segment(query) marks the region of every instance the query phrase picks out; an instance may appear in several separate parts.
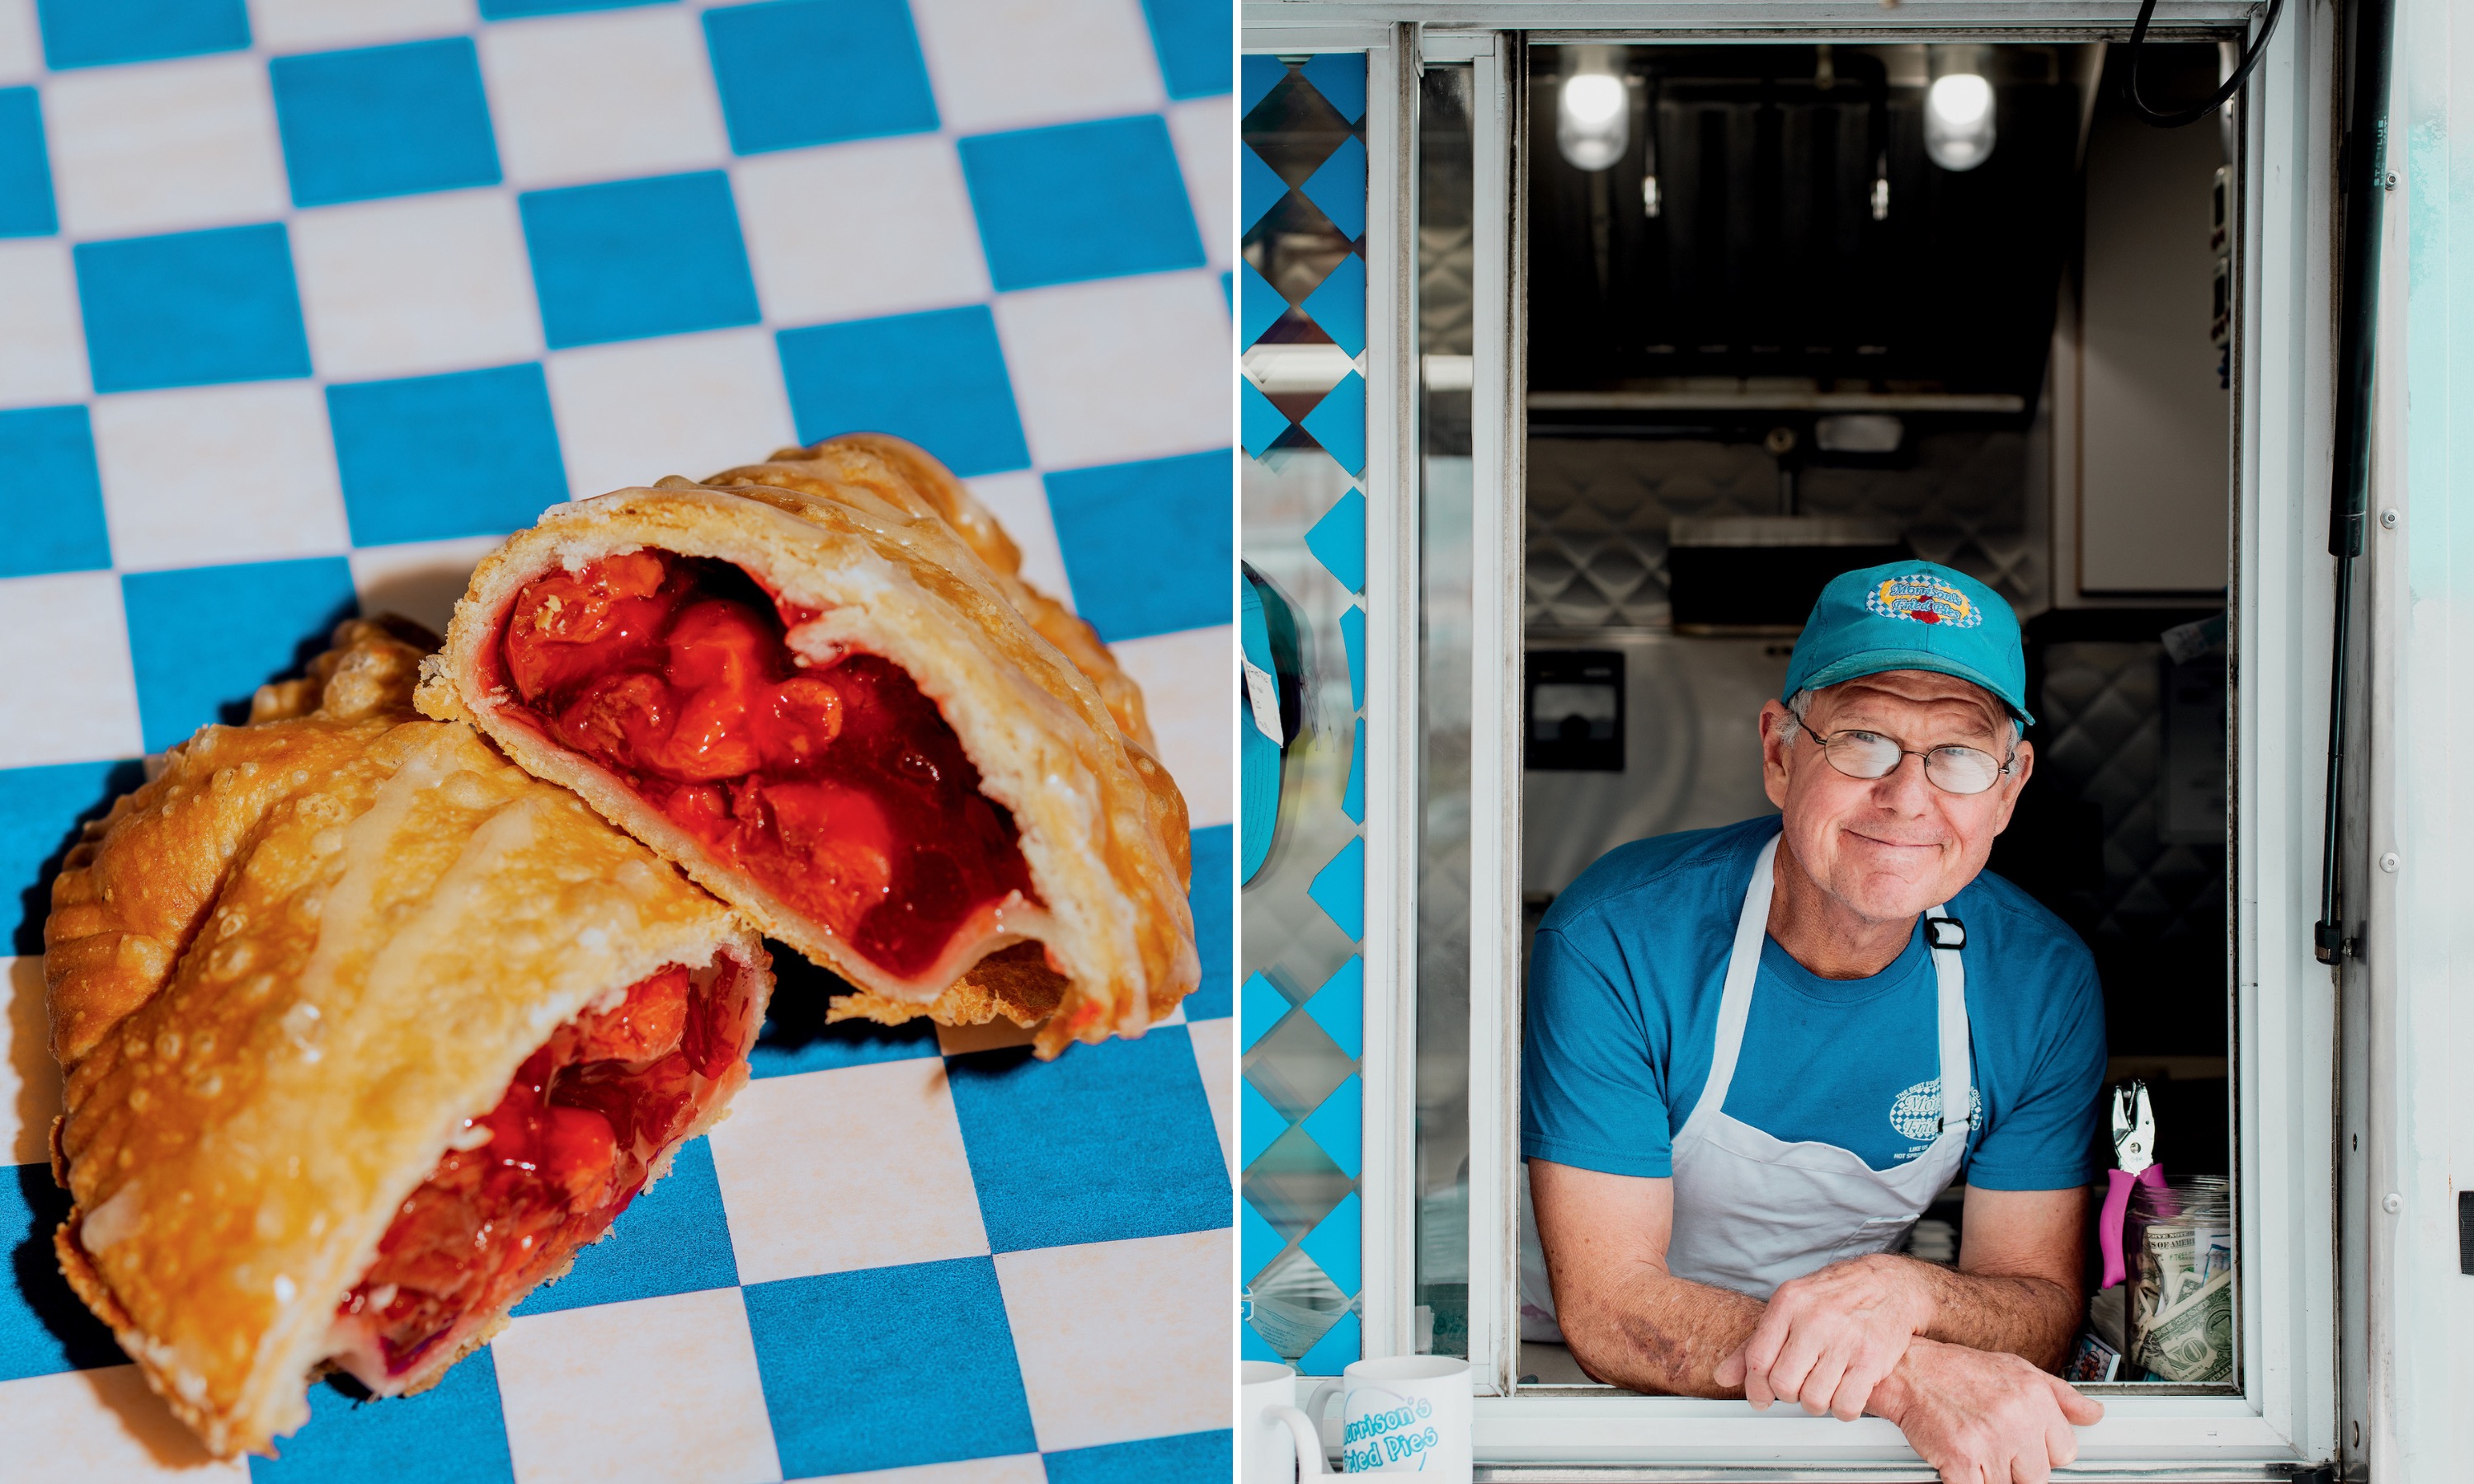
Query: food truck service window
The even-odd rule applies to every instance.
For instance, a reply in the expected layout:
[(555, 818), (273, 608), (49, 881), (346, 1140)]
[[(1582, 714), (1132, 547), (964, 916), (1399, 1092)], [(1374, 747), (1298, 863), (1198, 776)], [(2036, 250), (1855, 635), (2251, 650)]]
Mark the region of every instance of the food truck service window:
[[(1758, 727), (1830, 578), (1908, 563), (2016, 614), (2032, 768), (1988, 869), (2087, 946), (2105, 1031), (2087, 1041), (2087, 1290), (2071, 1372), (2107, 1415), (2080, 1432), (2079, 1474), (2280, 1479), (2345, 1454), (2338, 1229), (2338, 997), (2314, 950), (2334, 586), (2327, 547), (2333, 144), (2344, 32), (2324, 8), (2165, 0), (2134, 54), (2131, 4), (1497, 4), (1297, 3), (1244, 8), (1246, 501), (1251, 722), (1273, 795), (1244, 899), (1247, 1353), (1327, 1376), (1362, 1354), (1466, 1354), (1478, 1394), (1475, 1449), (1482, 1476), (1909, 1478), (1917, 1459), (1892, 1424), (1639, 1393), (1593, 1380), (1557, 1326), (1522, 1155), (1524, 1029), (1537, 931), (1591, 863), (1622, 844), (1772, 816)], [(1911, 1259), (1953, 1265), (1968, 1239), (1958, 1177), (1882, 1238)], [(2256, 51), (2234, 101), (2172, 130), (2142, 117), (2126, 80), (2152, 111), (2211, 95)], [(1942, 1125), (1931, 1082), (1893, 1107), (1886, 1129), (1928, 1141)]]

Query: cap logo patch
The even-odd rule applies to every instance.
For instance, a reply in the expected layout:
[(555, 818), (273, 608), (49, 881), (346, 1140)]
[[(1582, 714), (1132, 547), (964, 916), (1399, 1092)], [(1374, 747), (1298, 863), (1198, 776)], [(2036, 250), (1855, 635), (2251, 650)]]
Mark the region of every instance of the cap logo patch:
[(1927, 574), (1887, 579), (1866, 592), (1866, 608), (1876, 614), (1931, 625), (1946, 625), (1959, 630), (1977, 627), (1984, 621), (1983, 610), (1955, 586)]

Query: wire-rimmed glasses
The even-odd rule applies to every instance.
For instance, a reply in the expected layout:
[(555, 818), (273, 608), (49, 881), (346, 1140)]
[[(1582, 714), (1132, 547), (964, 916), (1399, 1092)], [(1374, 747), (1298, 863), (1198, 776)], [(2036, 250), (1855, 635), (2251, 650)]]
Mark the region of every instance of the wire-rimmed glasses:
[(1843, 730), (1824, 736), (1796, 716), (1796, 725), (1821, 744), (1825, 757), (1843, 776), (1873, 781), (1893, 774), (1907, 754), (1923, 757), (1926, 778), (1944, 792), (1963, 796), (1979, 794), (1991, 788), (2014, 767), (2016, 754), (1999, 759), (1984, 751), (1951, 744), (1921, 752), (1903, 748), (1897, 739), (1866, 730)]

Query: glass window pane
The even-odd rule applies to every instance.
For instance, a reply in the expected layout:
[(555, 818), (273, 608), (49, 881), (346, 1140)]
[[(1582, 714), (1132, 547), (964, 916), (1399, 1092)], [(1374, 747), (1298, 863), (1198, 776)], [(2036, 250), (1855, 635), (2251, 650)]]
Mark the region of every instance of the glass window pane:
[(1470, 876), (1471, 428), (1474, 75), (1470, 65), (1428, 65), (1422, 78), (1419, 132), (1419, 598), (1420, 792), (1417, 961), (1417, 1325), (1420, 1348), (1456, 1355), (1467, 1353), (1468, 1075)]

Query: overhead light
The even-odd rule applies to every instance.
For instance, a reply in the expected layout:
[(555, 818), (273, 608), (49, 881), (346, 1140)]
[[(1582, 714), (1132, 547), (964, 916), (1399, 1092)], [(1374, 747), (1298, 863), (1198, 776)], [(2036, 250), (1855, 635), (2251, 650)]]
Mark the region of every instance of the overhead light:
[(1945, 171), (1963, 172), (1979, 166), (1992, 153), (1996, 142), (1995, 94), (1985, 73), (1985, 49), (1977, 45), (1934, 46), (1929, 53), (1931, 77), (1926, 100), (1925, 139), (1928, 156)]
[(1577, 169), (1592, 172), (1606, 170), (1622, 157), (1628, 143), (1630, 104), (1626, 82), (1613, 69), (1612, 47), (1574, 48), (1578, 65), (1562, 83), (1558, 98), (1557, 143), (1564, 158)]
[(1898, 417), (1875, 414), (1840, 414), (1818, 419), (1814, 424), (1816, 445), (1825, 452), (1888, 454), (1897, 452), (1904, 438), (1904, 423)]

